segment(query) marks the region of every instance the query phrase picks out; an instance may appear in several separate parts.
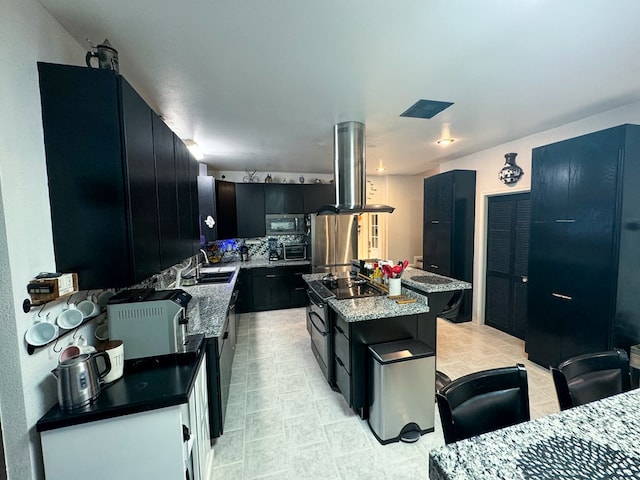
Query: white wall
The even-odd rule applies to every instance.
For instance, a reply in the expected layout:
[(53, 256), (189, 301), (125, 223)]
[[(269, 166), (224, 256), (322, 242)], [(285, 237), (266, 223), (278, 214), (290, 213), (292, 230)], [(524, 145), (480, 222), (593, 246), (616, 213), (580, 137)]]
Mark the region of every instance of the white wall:
[(49, 372), (57, 364), (57, 357), (50, 347), (37, 352), (31, 356), (27, 355), (24, 333), (33, 324), (37, 310), (25, 315), (21, 308), (28, 281), (40, 271), (55, 271), (37, 71), (36, 61), (83, 65), (85, 50), (34, 0), (2, 0), (2, 14), (0, 18), (0, 109), (2, 127), (0, 131), (0, 273), (0, 317), (2, 321), (2, 333), (0, 337), (0, 410), (9, 478), (19, 480), (43, 477), (41, 461), (39, 436), (35, 430), (35, 422), (56, 402), (55, 381)]
[(387, 215), (387, 258), (395, 261), (406, 260), (413, 264), (414, 256), (422, 255), (423, 205), (423, 176), (386, 176), (387, 203), (396, 208), (392, 214)]
[[(640, 124), (640, 102), (638, 102), (549, 130), (513, 141), (488, 150), (464, 157), (441, 165), (441, 172), (457, 169), (477, 169), (476, 192), (476, 218), (475, 223), (473, 316), (475, 321), (484, 323), (485, 272), (486, 256), (486, 231), (487, 199), (490, 195), (530, 191), (531, 155), (532, 148), (544, 145), (626, 123)], [(515, 186), (510, 188), (499, 181), (498, 172), (504, 164), (504, 153), (517, 152), (516, 162), (524, 169), (524, 176)]]
[[(300, 172), (257, 172), (255, 175), (259, 182), (264, 182), (266, 176), (270, 173), (273, 183), (282, 183), (286, 179), (287, 183), (299, 183), (299, 177), (304, 176), (304, 183), (314, 183), (315, 179), (320, 179), (324, 183), (329, 183), (333, 178), (333, 174), (319, 174)], [(217, 171), (208, 166), (208, 175), (214, 176), (217, 180), (222, 180), (224, 175), (224, 180), (234, 182), (241, 183), (246, 176), (248, 176), (248, 172), (244, 171)]]

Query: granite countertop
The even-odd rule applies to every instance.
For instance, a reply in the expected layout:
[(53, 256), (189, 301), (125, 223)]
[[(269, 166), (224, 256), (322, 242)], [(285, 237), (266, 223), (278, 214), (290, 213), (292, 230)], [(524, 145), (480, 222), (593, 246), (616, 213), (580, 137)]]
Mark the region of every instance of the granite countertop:
[(124, 376), (103, 388), (96, 400), (90, 405), (69, 411), (64, 410), (57, 404), (48, 411), (36, 424), (37, 431), (41, 432), (131, 414), (187, 403), (189, 394), (193, 388), (196, 372), (205, 355), (205, 349), (201, 347), (196, 356), (181, 357), (178, 364), (175, 360), (165, 359), (163, 364), (147, 365), (143, 368), (129, 369), (129, 364), (125, 365)]
[(472, 285), (467, 282), (436, 274), (412, 267), (407, 267), (401, 276), (402, 284), (426, 293), (430, 293), (457, 290), (471, 289)]
[(282, 260), (270, 261), (266, 258), (255, 258), (245, 262), (238, 261), (222, 262), (210, 265), (210, 267), (232, 267), (237, 269), (229, 283), (208, 283), (180, 287), (189, 293), (193, 297), (189, 303), (186, 314), (189, 319), (187, 334), (193, 334), (203, 333), (207, 339), (220, 336), (224, 331), (224, 325), (229, 304), (238, 278), (239, 270), (266, 267), (276, 267), (310, 265), (310, 260), (296, 260), (288, 261)]
[[(407, 289), (403, 288), (401, 293), (411, 298), (415, 298), (417, 302), (406, 304), (399, 304), (394, 300), (389, 299), (387, 295), (359, 298), (338, 300), (334, 298), (328, 300), (328, 305), (348, 322), (355, 322), (408, 315), (420, 314), (429, 312), (428, 301), (427, 297)], [(303, 275), (305, 281), (321, 280), (327, 273), (315, 273)], [(338, 272), (335, 276), (343, 278), (349, 276), (348, 272)]]
[[(189, 286), (181, 286), (182, 289), (189, 293), (192, 297), (188, 305), (186, 315), (189, 319), (187, 329), (187, 334), (204, 334), (205, 338), (211, 338), (220, 336), (224, 331), (224, 326), (230, 301), (232, 297), (239, 273), (239, 269), (236, 265), (236, 270), (231, 280), (227, 283), (208, 283)], [(224, 264), (223, 266), (233, 266), (230, 264)]]
[(497, 431), (475, 437), (432, 450), (429, 456), (429, 476), (431, 480), (508, 480), (605, 479), (640, 479), (640, 416), (637, 409), (640, 404), (640, 389), (631, 391)]

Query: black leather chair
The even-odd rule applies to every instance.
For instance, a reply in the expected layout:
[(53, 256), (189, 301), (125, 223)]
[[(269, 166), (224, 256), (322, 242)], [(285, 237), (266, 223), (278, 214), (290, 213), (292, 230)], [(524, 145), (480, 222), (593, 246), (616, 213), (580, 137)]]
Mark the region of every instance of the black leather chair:
[(565, 360), (559, 364), (557, 368), (551, 367), (552, 375), (560, 407), (563, 410), (604, 398), (619, 393), (631, 390), (629, 363), (629, 359), (626, 352), (620, 348), (615, 350), (580, 355)]
[(436, 396), (446, 444), (530, 420), (527, 374), (524, 365), (518, 364), (512, 367), (504, 367), (477, 372), (458, 378), (440, 390)]

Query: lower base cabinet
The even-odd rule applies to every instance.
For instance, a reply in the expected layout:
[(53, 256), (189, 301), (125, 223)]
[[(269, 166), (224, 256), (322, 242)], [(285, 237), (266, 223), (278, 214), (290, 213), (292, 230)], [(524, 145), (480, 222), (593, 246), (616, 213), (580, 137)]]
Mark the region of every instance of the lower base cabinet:
[[(251, 310), (244, 310), (247, 305), (243, 304), (243, 312), (250, 311), (260, 311), (303, 307), (307, 305), (306, 287), (302, 275), (310, 272), (310, 265), (291, 265), (293, 266), (261, 267), (251, 269)], [(248, 291), (250, 287), (245, 287)]]
[(368, 345), (412, 338), (417, 338), (419, 324), (427, 320), (425, 315), (412, 315), (353, 322), (348, 322), (338, 314), (332, 311), (332, 334), (334, 356), (335, 378), (329, 379), (329, 383), (336, 386), (340, 391), (349, 405), (364, 418), (368, 418), (369, 395), (367, 390), (368, 386), (369, 370)]
[(96, 480), (137, 480), (147, 478), (157, 480), (168, 480), (185, 479), (205, 480), (209, 478), (209, 466), (211, 457), (206, 386), (207, 371), (205, 362), (201, 362), (188, 403), (40, 432), (46, 479), (81, 478)]

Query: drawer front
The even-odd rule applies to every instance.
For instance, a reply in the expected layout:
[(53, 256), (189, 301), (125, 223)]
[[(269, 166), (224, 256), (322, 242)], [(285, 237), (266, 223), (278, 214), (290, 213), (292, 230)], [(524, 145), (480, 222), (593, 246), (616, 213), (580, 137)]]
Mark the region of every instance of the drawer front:
[(351, 373), (350, 358), (349, 341), (336, 327), (334, 330), (334, 339), (335, 355), (340, 358), (341, 361), (344, 365), (345, 370), (350, 374)]
[(336, 384), (338, 388), (349, 405), (351, 406), (351, 377), (344, 367), (344, 365), (338, 357), (334, 357), (335, 359), (335, 374)]
[(349, 324), (345, 321), (339, 315), (335, 315), (335, 323), (334, 325), (337, 330), (341, 333), (348, 339), (350, 338), (349, 329)]

